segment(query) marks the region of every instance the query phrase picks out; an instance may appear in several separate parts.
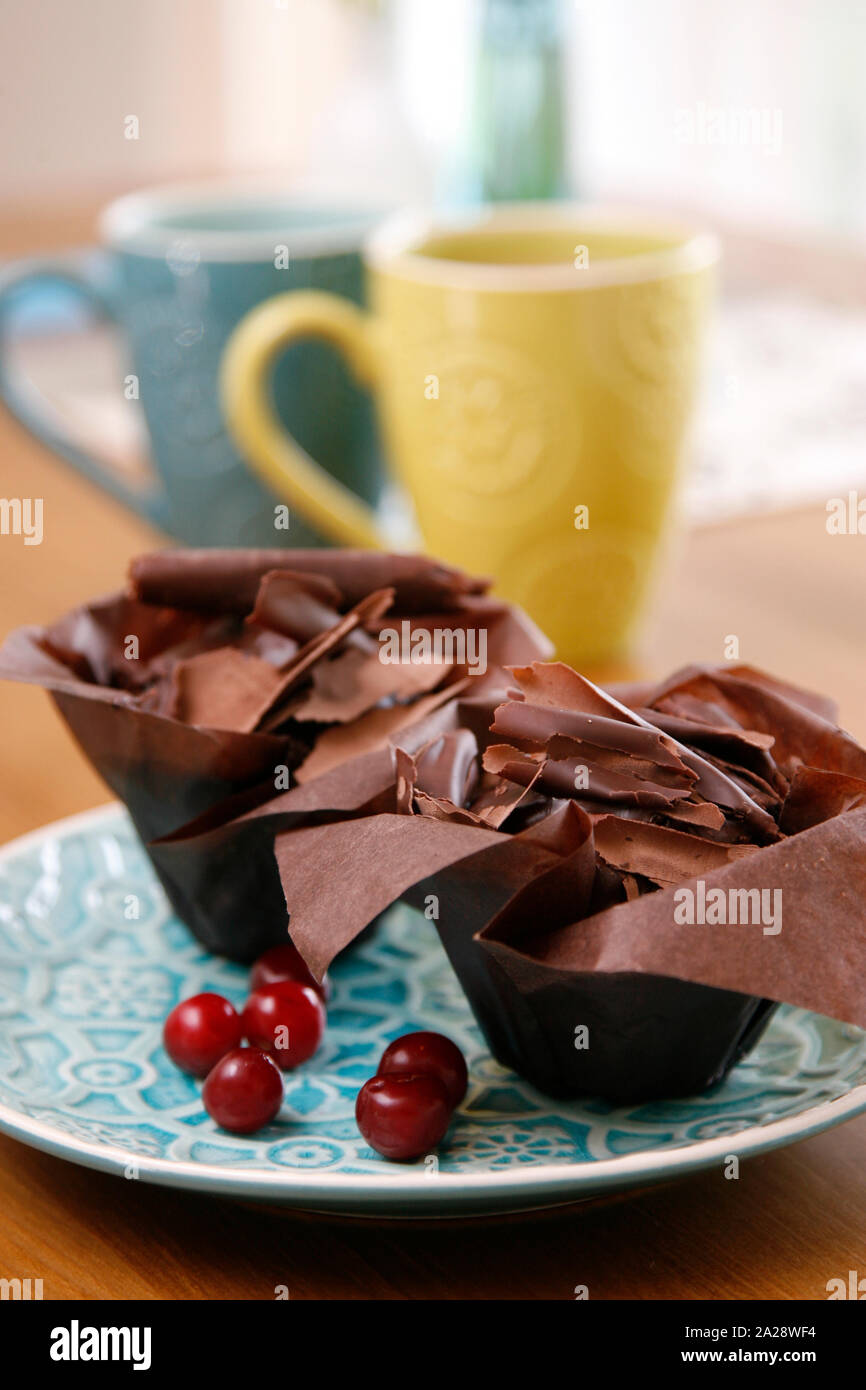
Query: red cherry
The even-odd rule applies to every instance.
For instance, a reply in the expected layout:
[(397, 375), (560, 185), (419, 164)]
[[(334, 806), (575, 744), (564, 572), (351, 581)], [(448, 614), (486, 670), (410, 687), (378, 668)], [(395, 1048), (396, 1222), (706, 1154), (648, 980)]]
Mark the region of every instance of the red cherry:
[(321, 1042), (325, 1025), (325, 1010), (320, 997), (314, 989), (293, 981), (280, 981), (256, 990), (250, 995), (241, 1018), (243, 1034), (251, 1043), (269, 1053), (283, 1070), (292, 1069), (312, 1056)]
[(326, 974), (321, 983), (315, 979), (296, 947), (289, 942), (271, 948), (258, 958), (252, 967), (250, 987), (253, 991), (270, 984), (290, 980), (313, 988), (327, 1001), (331, 993), (330, 982)]
[(163, 1026), (163, 1040), (166, 1051), (174, 1063), (183, 1070), (197, 1077), (205, 1077), (224, 1054), (240, 1044), (242, 1037), (241, 1020), (231, 1003), (219, 994), (204, 992), (181, 1002), (168, 1015)]
[(447, 1091), (442, 1081), (432, 1075), (390, 1074), (385, 1076), (376, 1076), (367, 1081), (358, 1094), (355, 1113), (359, 1130), (370, 1146), (387, 1158), (401, 1160), (418, 1158), (436, 1148), (445, 1134), (451, 1119), (451, 1108)]
[(462, 1101), (466, 1093), (468, 1079), (466, 1062), (459, 1048), (449, 1039), (443, 1035), (428, 1031), (421, 1031), (404, 1035), (391, 1043), (382, 1055), (377, 1074), (411, 1073), (436, 1076), (443, 1083), (449, 1096), (451, 1107), (456, 1108)]
[(223, 1056), (208, 1075), (203, 1087), (202, 1098), (207, 1113), (224, 1129), (241, 1134), (251, 1133), (268, 1123), (279, 1111), (283, 1096), (283, 1085), (279, 1070), (269, 1055), (255, 1047), (238, 1047)]

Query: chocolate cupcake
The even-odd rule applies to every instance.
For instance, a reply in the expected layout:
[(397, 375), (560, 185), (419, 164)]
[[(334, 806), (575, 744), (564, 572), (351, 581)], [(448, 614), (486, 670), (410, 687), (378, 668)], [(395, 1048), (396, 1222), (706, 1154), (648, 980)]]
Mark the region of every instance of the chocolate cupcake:
[[(517, 609), (486, 597), (486, 582), (422, 557), (350, 551), (166, 550), (133, 561), (126, 592), (83, 606), (46, 628), (20, 628), (0, 648), (0, 676), (46, 687), (86, 755), (128, 809), (146, 848), (195, 820), (214, 828), (266, 803), (287, 786), (303, 788), (339, 765), (386, 746), (389, 737), (447, 705), (462, 689), (483, 687), (500, 678), (502, 664), (546, 654), (549, 644)], [(175, 907), (210, 948), (243, 960), (285, 938), (285, 908), (272, 856), (273, 825), (285, 822), (254, 814), (237, 836), (244, 852), (207, 862), (200, 891), (192, 891), (200, 861), (194, 846), (185, 855), (182, 835), (172, 849), (151, 857)], [(408, 649), (410, 660), (384, 660), (386, 640)], [(329, 799), (327, 780), (321, 792), (322, 810), (338, 812), (345, 798)]]
[(777, 1002), (790, 1002), (866, 1027), (866, 751), (835, 724), (831, 703), (745, 667), (688, 668), (660, 684), (605, 692), (559, 663), (535, 663), (513, 670), (513, 687), (492, 710), (495, 696), (455, 703), (452, 724), (410, 747), (395, 746), (393, 787), (362, 809), (280, 829), (274, 844), (294, 940), (316, 974), (387, 904), (402, 896), (432, 918), (494, 1055), (546, 1091), (565, 1096), (596, 1094), (616, 1102), (695, 1093), (720, 1080), (757, 1039)]

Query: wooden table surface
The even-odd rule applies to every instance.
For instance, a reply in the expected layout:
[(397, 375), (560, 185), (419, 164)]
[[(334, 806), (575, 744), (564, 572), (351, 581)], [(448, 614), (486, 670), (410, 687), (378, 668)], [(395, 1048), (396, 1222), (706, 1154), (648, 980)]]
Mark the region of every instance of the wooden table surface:
[[(575, 1285), (587, 1284), (590, 1298), (825, 1298), (827, 1281), (855, 1269), (866, 1275), (866, 1115), (814, 1139), (743, 1163), (739, 1182), (726, 1181), (719, 1170), (588, 1207), (498, 1221), (398, 1224), (300, 1216), (129, 1182), (67, 1164), (0, 1136), (0, 1277), (43, 1277), (45, 1298), (273, 1298), (275, 1285), (287, 1285), (292, 1298), (571, 1299)], [(720, 660), (727, 637), (738, 636), (741, 656), (787, 678), (833, 693), (840, 700), (842, 723), (866, 741), (866, 537), (828, 537), (822, 508), (704, 529), (683, 539), (658, 598), (640, 657), (643, 668), (656, 675), (692, 659)], [(160, 539), (55, 459), (4, 414), (0, 420), (0, 496), (43, 496), (46, 534), (42, 546), (26, 548), (19, 537), (0, 537), (0, 635), (19, 623), (49, 620), (77, 601), (118, 586), (129, 556)], [(0, 841), (108, 799), (41, 691), (0, 685)], [(15, 248), (31, 234), (24, 224), (4, 241)]]

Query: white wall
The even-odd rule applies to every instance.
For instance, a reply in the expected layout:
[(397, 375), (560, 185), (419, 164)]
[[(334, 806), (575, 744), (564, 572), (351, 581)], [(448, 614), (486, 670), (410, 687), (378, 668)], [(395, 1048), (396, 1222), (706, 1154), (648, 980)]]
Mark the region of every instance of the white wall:
[[(4, 201), (86, 194), (90, 189), (128, 185), (197, 168), (210, 169), (219, 164), (223, 142), (216, 65), (218, 12), (211, 0), (41, 0), (6, 0), (0, 9), (0, 48), (3, 78), (0, 87), (0, 118)], [(124, 118), (131, 113), (140, 117), (140, 140), (124, 139)]]
[[(409, 198), (428, 194), (464, 119), (473, 27), (480, 0), (390, 0), (396, 21), (390, 30), (369, 17), (369, 5), (335, 0), (0, 0), (2, 195), (6, 201), (84, 196), (180, 175), (225, 170), (272, 170), (289, 180)], [(567, 66), (572, 110), (572, 162), (577, 189), (589, 196), (621, 195), (701, 203), (735, 219), (866, 232), (866, 0), (563, 0), (570, 37)], [(735, 133), (736, 112), (755, 112), (773, 138), (756, 143)], [(124, 140), (123, 120), (132, 113), (140, 120), (140, 140)], [(695, 139), (683, 141), (683, 112), (695, 118)], [(712, 142), (711, 127), (721, 119), (722, 141)]]
[[(633, 192), (662, 201), (667, 198), (700, 202), (728, 217), (763, 223), (795, 223), (856, 233), (866, 232), (866, 5), (860, 0), (608, 0), (577, 0), (572, 9), (574, 37), (570, 61), (571, 86), (576, 100), (576, 177), (593, 194)], [(744, 112), (751, 113), (752, 128), (769, 137), (756, 142), (742, 138)], [(705, 138), (686, 142), (689, 120), (683, 113), (692, 113), (694, 133)]]

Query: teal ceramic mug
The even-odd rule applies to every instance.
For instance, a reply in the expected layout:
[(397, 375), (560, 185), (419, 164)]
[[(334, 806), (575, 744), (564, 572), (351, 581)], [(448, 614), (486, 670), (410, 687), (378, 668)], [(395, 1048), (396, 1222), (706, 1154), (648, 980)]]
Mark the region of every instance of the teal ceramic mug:
[[(297, 513), (276, 512), (277, 500), (242, 461), (225, 430), (217, 387), (219, 360), (232, 329), (253, 307), (275, 294), (298, 289), (327, 290), (361, 303), (363, 290), (358, 245), (376, 218), (372, 212), (317, 205), (259, 189), (200, 184), (138, 192), (110, 204), (100, 219), (102, 248), (13, 263), (0, 274), (0, 399), (36, 435), (88, 477), (177, 538), (193, 545), (305, 545), (325, 543)], [(51, 410), (12, 369), (9, 336), (19, 313), (48, 282), (66, 286), (119, 326), (129, 362), (117, 384), (118, 394), (141, 401), (153, 464), (153, 486), (141, 493), (64, 431)], [(306, 451), (353, 492), (375, 506), (383, 478), (372, 407), (334, 352), (320, 341), (293, 344), (275, 365), (270, 389), (278, 415)]]

